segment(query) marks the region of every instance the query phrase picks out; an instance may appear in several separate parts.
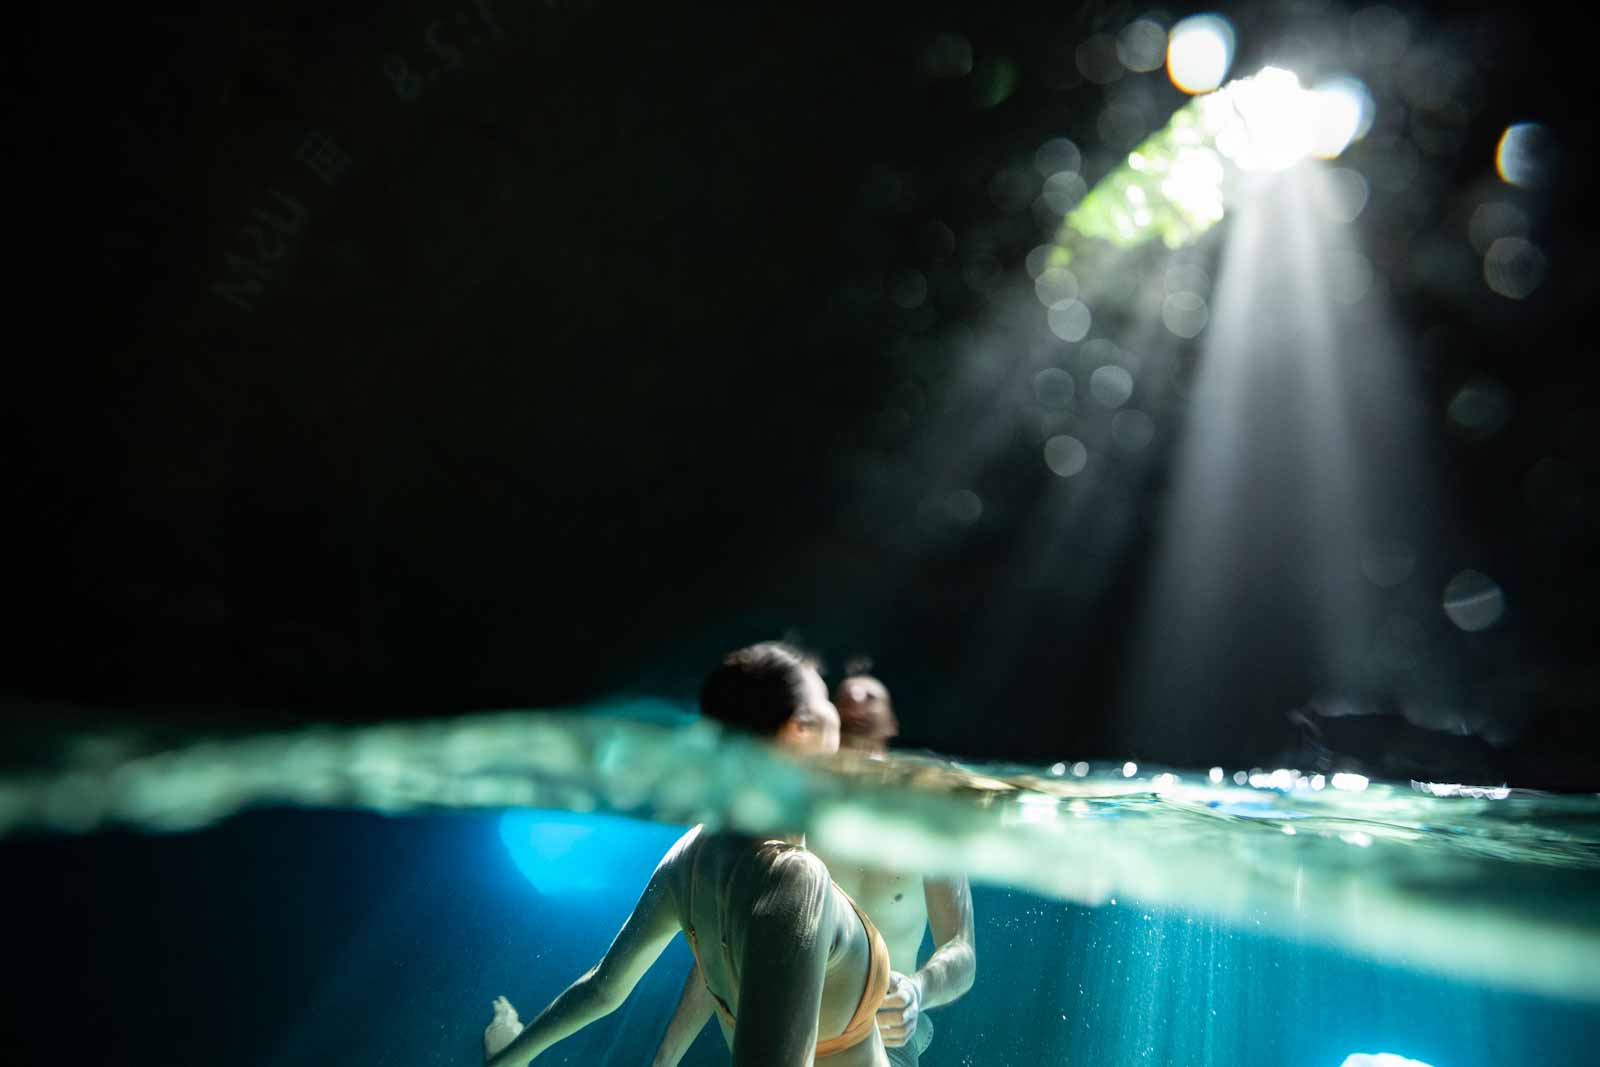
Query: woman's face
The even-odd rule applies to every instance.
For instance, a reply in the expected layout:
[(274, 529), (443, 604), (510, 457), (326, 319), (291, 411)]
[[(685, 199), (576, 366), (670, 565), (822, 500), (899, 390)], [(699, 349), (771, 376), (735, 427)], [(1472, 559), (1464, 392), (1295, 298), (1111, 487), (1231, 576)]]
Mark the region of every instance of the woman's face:
[(783, 748), (801, 755), (826, 755), (838, 752), (840, 735), (840, 718), (837, 710), (829, 698), (827, 687), (814, 669), (806, 668), (802, 684), (804, 702), (797, 708), (779, 732), (776, 742)]

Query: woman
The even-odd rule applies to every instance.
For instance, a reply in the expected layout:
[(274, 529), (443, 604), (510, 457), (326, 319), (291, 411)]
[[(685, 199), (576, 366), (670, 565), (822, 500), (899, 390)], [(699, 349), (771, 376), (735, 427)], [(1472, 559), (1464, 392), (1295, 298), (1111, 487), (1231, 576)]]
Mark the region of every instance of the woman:
[[(550, 1046), (617, 1008), (679, 929), (686, 935), (732, 1051), (734, 1067), (804, 1067), (825, 1058), (829, 1067), (887, 1067), (875, 1017), (889, 984), (888, 949), (868, 918), (831, 881), (823, 864), (791, 836), (707, 833), (697, 826), (682, 837), (659, 863), (638, 904), (604, 956), (524, 1029), (506, 998), (498, 998), (484, 1039), (488, 1067), (526, 1064)], [(838, 748), (838, 714), (814, 665), (788, 644), (763, 643), (732, 652), (708, 678), (699, 696), (703, 714), (802, 754), (830, 753)]]

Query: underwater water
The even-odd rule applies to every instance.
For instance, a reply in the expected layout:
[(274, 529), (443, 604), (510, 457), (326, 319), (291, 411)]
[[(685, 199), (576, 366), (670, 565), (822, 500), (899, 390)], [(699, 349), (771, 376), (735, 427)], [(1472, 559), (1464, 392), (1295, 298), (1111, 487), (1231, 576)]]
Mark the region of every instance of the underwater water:
[[(1375, 1067), (1590, 1063), (1600, 1031), (1600, 799), (1446, 783), (1384, 783), (1285, 768), (1187, 770), (1090, 763), (971, 768), (913, 756), (892, 764), (802, 765), (662, 713), (651, 723), (606, 716), (495, 715), (420, 725), (238, 737), (170, 747), (128, 735), (80, 740), (52, 770), (10, 774), (0, 781), (0, 843), (17, 954), (7, 969), (7, 1042), (24, 1063), (78, 1057), (123, 1063), (477, 1063), (491, 999), (504, 993), (529, 1018), (602, 954), (659, 857), (685, 825), (800, 826), (830, 856), (927, 872), (965, 871), (974, 882), (978, 975), (970, 994), (929, 1014), (937, 1030), (924, 1064), (1279, 1064)], [(691, 958), (680, 937), (617, 1013), (550, 1051), (539, 1063), (646, 1064), (666, 1025)], [(719, 1032), (708, 1027), (683, 1062), (727, 1063)]]

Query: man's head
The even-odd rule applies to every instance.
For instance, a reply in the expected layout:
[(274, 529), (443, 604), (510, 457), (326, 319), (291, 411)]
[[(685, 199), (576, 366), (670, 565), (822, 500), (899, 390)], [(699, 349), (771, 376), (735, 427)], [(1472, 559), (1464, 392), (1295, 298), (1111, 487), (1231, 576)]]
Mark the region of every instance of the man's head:
[(885, 754), (890, 739), (898, 735), (899, 727), (886, 687), (877, 678), (864, 674), (854, 674), (840, 682), (835, 693), (835, 702), (840, 719), (840, 735), (841, 747), (871, 754)]
[(733, 651), (706, 679), (700, 693), (701, 713), (727, 726), (747, 732), (802, 754), (827, 754), (838, 750), (840, 737), (839, 714), (830, 699), (813, 660), (798, 649), (783, 642), (764, 642)]

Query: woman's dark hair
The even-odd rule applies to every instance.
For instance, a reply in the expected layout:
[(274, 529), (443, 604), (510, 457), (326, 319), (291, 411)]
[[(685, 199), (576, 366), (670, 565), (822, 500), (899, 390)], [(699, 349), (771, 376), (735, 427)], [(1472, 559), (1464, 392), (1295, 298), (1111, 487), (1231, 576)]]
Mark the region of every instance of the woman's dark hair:
[(728, 726), (766, 737), (775, 736), (797, 709), (807, 701), (803, 682), (807, 669), (816, 669), (816, 661), (798, 648), (785, 642), (763, 642), (730, 652), (706, 679), (700, 691), (700, 707), (702, 714)]

